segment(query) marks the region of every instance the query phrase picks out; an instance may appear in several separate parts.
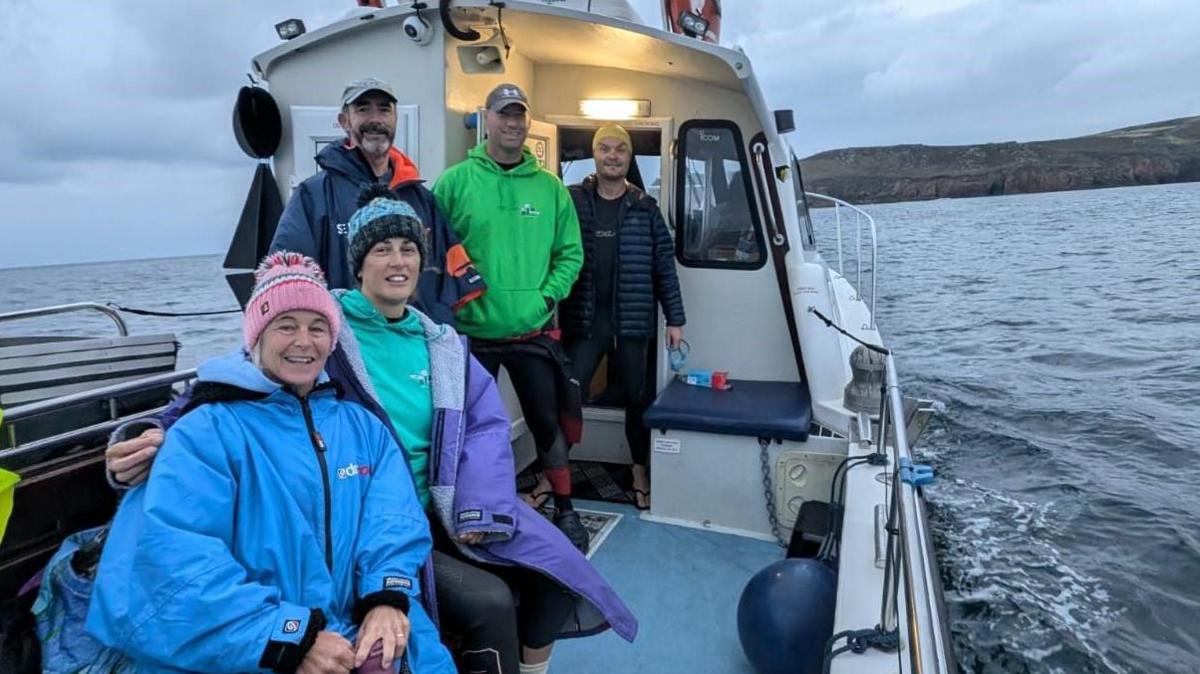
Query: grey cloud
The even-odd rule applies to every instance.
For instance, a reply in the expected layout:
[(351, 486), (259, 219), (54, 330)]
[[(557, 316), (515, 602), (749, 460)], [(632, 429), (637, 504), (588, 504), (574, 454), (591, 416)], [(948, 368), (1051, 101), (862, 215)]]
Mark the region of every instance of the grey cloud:
[[(220, 251), (226, 245), (254, 166), (235, 145), (230, 127), (230, 109), (254, 54), (279, 43), (271, 28), (276, 21), (296, 15), (313, 28), (348, 12), (351, 0), (280, 0), (152, 3), (135, 0), (44, 1), (0, 0), (0, 92), (0, 223), (7, 245), (0, 247), (0, 266), (55, 261)], [(800, 156), (835, 147), (904, 143), (950, 144), (1074, 136), (1130, 124), (1200, 113), (1200, 42), (1193, 33), (1200, 24), (1200, 4), (1190, 0), (788, 0), (725, 0), (722, 41), (746, 46), (770, 105), (795, 109), (799, 129), (790, 138)], [(657, 27), (661, 17), (660, 1), (631, 0), (643, 19)]]
[(772, 105), (795, 108), (800, 129), (792, 140), (802, 154), (843, 146), (907, 143), (946, 144), (1035, 139), (1086, 134), (1118, 126), (1200, 113), (1200, 92), (1188, 83), (1200, 69), (1200, 45), (1192, 31), (1200, 22), (1200, 4), (1178, 0), (1155, 3), (1068, 0), (1041, 2), (1013, 2), (998, 0), (944, 0), (937, 2), (806, 3), (804, 12), (793, 17), (770, 11), (768, 1), (727, 3), (725, 33), (734, 42), (745, 44)]
[[(272, 21), (312, 10), (330, 14), (328, 4), (313, 0), (302, 2), (151, 3), (111, 0), (92, 3), (46, 3), (18, 2), (4, 15), (0, 55), (9, 65), (0, 70), (0, 90), (17, 93), (18, 104), (0, 108), (0, 138), (12, 139), (4, 151), (15, 154), (9, 168), (0, 168), (0, 182), (44, 180), (74, 164), (101, 160), (154, 161), (169, 164), (234, 166), (244, 159), (233, 138), (229, 119), (237, 89), (246, 84), (245, 73), (252, 55), (277, 43)], [(15, 167), (28, 168), (28, 174), (14, 178)], [(45, 164), (63, 164), (58, 170), (45, 171)]]
[(173, 170), (151, 163), (100, 161), (82, 166), (54, 185), (19, 184), (0, 186), (0, 229), (5, 243), (0, 248), (0, 267), (218, 252), (224, 250), (233, 233), (253, 167), (238, 169), (204, 168)]

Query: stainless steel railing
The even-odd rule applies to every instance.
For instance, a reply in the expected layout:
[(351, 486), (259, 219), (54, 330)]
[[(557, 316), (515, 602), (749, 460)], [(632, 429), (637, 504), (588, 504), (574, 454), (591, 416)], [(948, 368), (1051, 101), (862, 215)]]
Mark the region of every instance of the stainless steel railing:
[(109, 399), (123, 395), (191, 379), (195, 377), (196, 369), (192, 369), (168, 372), (58, 397), (30, 403), (5, 410), (5, 422), (10, 423), (47, 413), (59, 409), (85, 403)]
[[(946, 619), (944, 604), (938, 590), (940, 584), (932, 539), (928, 530), (924, 501), (916, 487), (901, 480), (898, 473), (893, 485), (897, 520), (901, 576), (895, 578), (893, 565), (888, 565), (885, 570), (885, 593), (881, 624), (887, 628), (899, 608), (892, 600), (897, 595), (890, 590), (898, 583), (902, 583), (908, 635), (908, 653), (912, 673), (951, 674), (955, 668), (952, 647), (946, 639)], [(887, 439), (889, 430), (894, 452), (893, 460), (897, 466), (905, 459), (911, 462), (912, 456), (908, 440), (908, 423), (893, 356), (888, 353), (885, 357), (886, 395), (880, 421), (881, 441)]]
[(0, 461), (43, 449), (52, 444), (65, 443), (114, 428), (122, 422), (141, 417), (158, 410), (133, 414), (123, 418), (118, 415), (115, 402), (118, 397), (193, 379), (196, 373), (195, 368), (159, 374), (76, 393), (17, 406), (5, 410), (3, 424), (10, 430), (10, 444), (15, 444), (14, 426), (16, 422), (85, 403), (108, 400), (110, 421), (94, 426), (70, 430), (52, 437), (33, 441), (4, 450), (0, 450)]
[(118, 310), (112, 306), (91, 302), (83, 302), (22, 310), (11, 312), (0, 313), (0, 322), (28, 319), (46, 316), (73, 312), (94, 311), (104, 314), (115, 323), (120, 336), (128, 336), (128, 328), (123, 318)]
[(872, 216), (860, 208), (841, 199), (814, 192), (804, 192), (808, 198), (821, 200), (832, 204), (834, 211), (838, 268), (838, 273), (845, 277), (844, 262), (844, 249), (842, 228), (843, 210), (847, 210), (853, 217), (855, 232), (855, 289), (861, 298), (864, 292), (863, 279), (863, 234), (864, 228), (870, 235), (870, 300), (871, 328), (875, 329), (875, 313), (877, 266), (877, 234), (875, 222)]

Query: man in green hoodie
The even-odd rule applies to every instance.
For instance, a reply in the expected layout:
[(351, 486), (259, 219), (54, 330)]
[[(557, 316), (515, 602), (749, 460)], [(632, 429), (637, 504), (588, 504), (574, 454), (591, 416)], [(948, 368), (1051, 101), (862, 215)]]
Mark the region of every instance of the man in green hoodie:
[(495, 377), (503, 365), (519, 398), (526, 423), (533, 434), (544, 476), (533, 492), (534, 502), (552, 492), (556, 511), (554, 522), (583, 551), (589, 538), (572, 505), (566, 438), (559, 420), (564, 389), (561, 353), (553, 323), (555, 306), (568, 295), (582, 267), (583, 255), (578, 219), (570, 195), (558, 177), (541, 167), (525, 143), (529, 128), (528, 97), (514, 84), (500, 84), (486, 97), (486, 140), (471, 150), (466, 160), (446, 170), (432, 189), (480, 274), (488, 280), (488, 291), (457, 314), (459, 330), (473, 338), (472, 353)]

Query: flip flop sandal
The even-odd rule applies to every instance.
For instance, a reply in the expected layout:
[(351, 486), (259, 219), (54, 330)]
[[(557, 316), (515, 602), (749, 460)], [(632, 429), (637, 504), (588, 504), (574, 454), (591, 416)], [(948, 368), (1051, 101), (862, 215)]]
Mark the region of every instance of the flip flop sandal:
[[(648, 492), (636, 489), (631, 490), (634, 495), (633, 504), (635, 508), (641, 511), (646, 511), (650, 509), (649, 503), (650, 493)], [(640, 505), (638, 497), (640, 496), (643, 502), (648, 505)]]
[(521, 495), (535, 510), (539, 510), (543, 507), (553, 494), (553, 490), (546, 490), (542, 491), (537, 491), (525, 494)]

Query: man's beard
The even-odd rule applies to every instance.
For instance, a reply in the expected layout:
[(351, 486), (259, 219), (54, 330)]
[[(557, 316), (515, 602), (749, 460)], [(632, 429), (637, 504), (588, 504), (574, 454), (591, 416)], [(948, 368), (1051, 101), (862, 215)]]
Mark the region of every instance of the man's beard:
[[(385, 125), (377, 122), (368, 122), (361, 125), (357, 131), (357, 144), (364, 153), (372, 155), (379, 155), (386, 154), (392, 145), (393, 135)], [(384, 140), (374, 136), (368, 138), (368, 134), (377, 134), (384, 135)]]
[(628, 173), (628, 167), (617, 166), (604, 164), (601, 171), (602, 176), (606, 178), (615, 180), (620, 179), (624, 179)]

